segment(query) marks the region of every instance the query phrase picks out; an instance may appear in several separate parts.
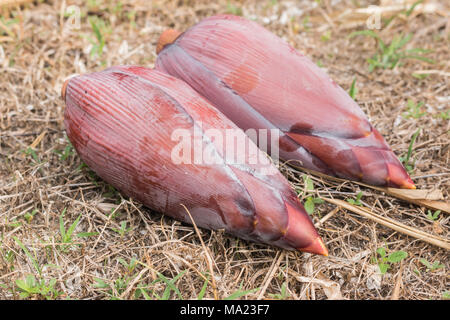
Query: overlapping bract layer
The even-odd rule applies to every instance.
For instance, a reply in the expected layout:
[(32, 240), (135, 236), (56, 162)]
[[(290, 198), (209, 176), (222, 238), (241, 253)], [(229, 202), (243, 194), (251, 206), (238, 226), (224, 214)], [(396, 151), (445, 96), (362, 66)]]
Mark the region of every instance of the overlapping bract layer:
[[(186, 206), (198, 226), (211, 229), (223, 229), (242, 238), (275, 245), (280, 247), (327, 255), (327, 251), (309, 217), (286, 180), (272, 164), (251, 164), (250, 158), (254, 156), (264, 156), (248, 137), (227, 118), (182, 81), (158, 71), (139, 67), (121, 66), (109, 68), (105, 71), (74, 77), (64, 84), (62, 95), (66, 102), (65, 125), (68, 136), (83, 161), (102, 178), (125, 194), (134, 198), (151, 208), (187, 223), (192, 222), (181, 204)], [(210, 150), (209, 156), (216, 159), (211, 164), (190, 162), (174, 163), (173, 152), (180, 143), (173, 139), (174, 130), (181, 130), (195, 136), (200, 134), (200, 143), (204, 150)], [(242, 135), (247, 144), (244, 163), (229, 163), (226, 158), (224, 146), (210, 136), (207, 129), (213, 129), (220, 132), (231, 129)], [(263, 174), (272, 168), (271, 175)]]
[(279, 144), (281, 159), (299, 161), (302, 167), (354, 180), (364, 181), (370, 184), (414, 189), (414, 184), (397, 158), (378, 131), (371, 125), (362, 111), (352, 98), (313, 62), (276, 36), (254, 22), (230, 14), (207, 18), (180, 35), (173, 31), (166, 31), (161, 37), (156, 68), (183, 80), (207, 99), (237, 125), (243, 129), (279, 128), (281, 132)]

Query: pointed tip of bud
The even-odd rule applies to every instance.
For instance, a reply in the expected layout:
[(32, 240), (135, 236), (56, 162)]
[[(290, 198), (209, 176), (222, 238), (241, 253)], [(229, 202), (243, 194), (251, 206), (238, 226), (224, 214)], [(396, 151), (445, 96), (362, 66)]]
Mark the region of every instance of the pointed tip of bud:
[(310, 218), (304, 209), (295, 207), (286, 201), (285, 204), (289, 215), (287, 231), (284, 233), (284, 237), (289, 244), (294, 248), (300, 251), (327, 256), (328, 256), (328, 252), (321, 238), (318, 234)]
[(400, 188), (405, 189), (416, 189), (416, 187), (411, 179), (409, 179), (404, 182), (403, 183), (400, 187)]
[(158, 43), (156, 49), (157, 54), (158, 54), (162, 51), (165, 46), (174, 42), (178, 37), (178, 36), (182, 33), (174, 29), (166, 29), (161, 35), (158, 41)]
[(300, 248), (297, 249), (304, 252), (305, 252), (322, 255), (324, 256), (328, 256), (328, 251), (323, 241), (320, 237), (317, 237), (311, 244), (306, 247)]
[(407, 173), (405, 169), (400, 165), (387, 164), (389, 174), (387, 178), (388, 185), (390, 185), (394, 187), (405, 189), (416, 189), (414, 183)]

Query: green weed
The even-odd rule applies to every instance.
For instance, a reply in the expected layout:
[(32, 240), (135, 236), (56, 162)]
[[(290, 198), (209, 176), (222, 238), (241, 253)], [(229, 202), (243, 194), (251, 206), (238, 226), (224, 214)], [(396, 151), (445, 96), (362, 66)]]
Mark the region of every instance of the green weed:
[(435, 118), (439, 118), (443, 120), (450, 120), (450, 110), (446, 110), (448, 111), (443, 111), (438, 114), (433, 117)]
[(90, 54), (91, 58), (95, 56), (102, 57), (103, 51), (105, 44), (105, 39), (104, 34), (110, 32), (109, 28), (103, 20), (94, 16), (88, 17), (88, 19), (95, 37), (95, 39), (91, 38), (88, 38), (92, 45), (92, 48)]
[(427, 218), (433, 221), (436, 221), (438, 219), (441, 212), (441, 210), (437, 210), (433, 213), (431, 210), (427, 210)]
[(361, 200), (360, 202), (362, 195), (363, 195), (361, 191), (357, 194), (356, 199), (347, 199), (346, 201), (351, 204), (353, 205), (360, 206), (362, 205)]
[(429, 271), (433, 272), (433, 271), (441, 269), (445, 267), (444, 265), (439, 262), (441, 261), (436, 261), (432, 264), (425, 259), (421, 258), (423, 259), (418, 260), (426, 267), (426, 271), (429, 272)]
[(355, 99), (356, 95), (358, 91), (357, 87), (355, 86), (356, 82), (356, 78), (354, 78), (349, 91), (349, 95), (350, 95), (352, 99)]
[(321, 41), (326, 42), (330, 40), (331, 38), (331, 30), (329, 30), (327, 31), (321, 35)]
[(376, 252), (380, 257), (376, 256), (375, 260), (378, 264), (379, 268), (381, 274), (385, 274), (390, 268), (393, 264), (397, 263), (405, 259), (408, 255), (408, 253), (404, 251), (396, 251), (388, 255), (385, 248), (381, 247), (376, 250)]
[[(79, 222), (81, 218), (81, 213), (78, 217), (69, 227), (66, 231), (64, 224), (65, 224), (63, 219), (64, 215), (66, 212), (66, 208), (64, 208), (59, 218), (60, 231), (61, 237), (61, 242), (66, 244), (70, 244), (73, 242), (72, 237), (73, 233), (78, 225)], [(69, 246), (70, 248), (70, 245), (63, 245), (62, 248), (63, 251), (66, 251)]]
[(120, 229), (115, 228), (111, 228), (121, 236), (119, 237), (123, 237), (125, 234), (126, 233), (131, 230), (131, 226), (130, 228), (127, 228), (127, 221), (121, 221), (120, 225)]
[(53, 299), (63, 294), (55, 289), (56, 279), (52, 279), (47, 283), (42, 277), (42, 271), (35, 257), (33, 257), (29, 251), (24, 245), (17, 237), (12, 237), (15, 241), (24, 252), (25, 254), (30, 260), (33, 266), (41, 279), (37, 279), (32, 275), (27, 275), (25, 279), (26, 280), (18, 279), (15, 283), (18, 288), (21, 298), (28, 298), (32, 296), (37, 295), (45, 298), (46, 299)]
[(428, 77), (429, 75), (430, 74), (422, 73), (412, 73), (411, 75), (416, 78), (420, 80), (422, 80)]
[(397, 65), (401, 65), (403, 60), (408, 59), (414, 59), (423, 61), (429, 63), (434, 63), (433, 59), (422, 56), (432, 51), (420, 48), (417, 48), (405, 50), (400, 50), (412, 39), (412, 34), (400, 35), (396, 35), (389, 44), (385, 43), (375, 31), (371, 30), (365, 30), (361, 31), (352, 32), (349, 36), (351, 38), (360, 35), (372, 37), (377, 41), (378, 45), (377, 53), (367, 60), (369, 64), (369, 72), (372, 72), (375, 68), (394, 69)]
[(123, 259), (119, 257), (118, 260), (127, 270), (127, 273), (131, 274), (135, 269), (137, 265), (137, 259), (133, 257), (133, 259), (132, 257), (129, 263), (128, 263)]
[(32, 275), (27, 275), (25, 280), (19, 279), (15, 282), (19, 292), (21, 298), (25, 299), (31, 297), (36, 296), (40, 296), (48, 300), (57, 298), (63, 293), (59, 291), (55, 288), (56, 283), (56, 279), (52, 279), (47, 282), (44, 279), (38, 280)]
[(68, 143), (64, 149), (65, 150), (54, 150), (55, 153), (59, 155), (59, 157), (60, 161), (64, 161), (70, 157), (71, 156), (75, 154), (74, 149), (71, 143), (67, 139)]
[(178, 279), (182, 277), (186, 271), (187, 270), (185, 270), (176, 275), (173, 279), (169, 279), (167, 278), (163, 275), (164, 274), (158, 273), (158, 279), (153, 282), (153, 284), (157, 282), (162, 282), (166, 284), (166, 287), (162, 295), (162, 296), (157, 295), (154, 291), (153, 294), (158, 300), (168, 300), (171, 296), (172, 291), (174, 292), (177, 297), (181, 300), (183, 300), (182, 294), (176, 286), (175, 283), (176, 283)]
[(287, 291), (287, 284), (288, 283), (284, 282), (281, 287), (281, 292), (278, 294), (269, 294), (269, 295), (272, 299), (281, 300), (286, 300), (289, 296), (288, 292)]
[(410, 143), (408, 149), (407, 155), (405, 156), (399, 157), (400, 162), (404, 165), (407, 171), (411, 174), (414, 170), (415, 164), (415, 160), (413, 160), (411, 159), (412, 153), (413, 144), (414, 144), (420, 132), (420, 127), (413, 135)]
[(30, 155), (34, 161), (38, 164), (42, 163), (41, 162), (36, 152), (35, 151), (35, 150), (30, 147), (29, 147), (23, 152), (27, 155)]
[(26, 212), (24, 215), (24, 217), (28, 224), (29, 223), (30, 223), (36, 214), (37, 214), (38, 210), (37, 209), (33, 209), (31, 213), (30, 212)]
[[(160, 273), (157, 274), (158, 278), (152, 282), (149, 286), (152, 286), (159, 282), (166, 284), (163, 294), (161, 296), (152, 290), (150, 290), (152, 296), (158, 300), (169, 300), (172, 296), (172, 291), (178, 299), (183, 300), (182, 294), (176, 285), (176, 282), (185, 274), (186, 270), (185, 270), (176, 275), (173, 279), (169, 279)], [(152, 299), (148, 293), (148, 286), (139, 286), (135, 293), (135, 297), (138, 298), (142, 295), (147, 301)]]
[(94, 278), (95, 282), (93, 285), (94, 288), (105, 289), (107, 289), (106, 293), (110, 298), (112, 300), (116, 300), (120, 299), (118, 296), (123, 293), (126, 289), (131, 278), (127, 277), (121, 277), (113, 281), (115, 282), (111, 285), (100, 278)]
[(226, 12), (230, 14), (238, 16), (242, 16), (243, 15), (242, 8), (239, 7), (234, 5), (229, 2), (227, 4), (227, 10)]
[(30, 259), (34, 268), (36, 269), (37, 273), (41, 276), (42, 274), (41, 269), (35, 257), (32, 256), (28, 250), (24, 245), (17, 237), (13, 237), (13, 238), (15, 241), (24, 252), (29, 259)]
[(198, 295), (197, 300), (203, 300), (204, 294), (205, 296), (207, 286), (210, 278), (208, 274), (207, 277), (204, 282), (200, 291)]
[[(311, 215), (314, 213), (315, 207), (316, 204), (320, 204), (324, 202), (322, 199), (314, 197), (315, 196), (309, 195), (308, 195), (304, 203), (304, 207), (308, 214)], [(314, 192), (314, 186), (313, 182), (311, 178), (303, 174), (303, 178), (305, 186), (304, 193), (305, 195), (309, 193)], [(300, 193), (302, 193), (301, 190)]]
[(251, 293), (258, 291), (261, 288), (257, 288), (248, 290), (242, 290), (243, 282), (243, 280), (240, 284), (239, 289), (235, 292), (228, 296), (229, 297), (224, 298), (224, 300), (235, 300), (239, 298), (243, 297)]
[(407, 119), (410, 118), (418, 119), (422, 117), (422, 116), (426, 114), (426, 112), (422, 112), (421, 106), (422, 108), (424, 104), (423, 100), (417, 103), (410, 99), (408, 99), (407, 106), (407, 110), (403, 115), (403, 117)]

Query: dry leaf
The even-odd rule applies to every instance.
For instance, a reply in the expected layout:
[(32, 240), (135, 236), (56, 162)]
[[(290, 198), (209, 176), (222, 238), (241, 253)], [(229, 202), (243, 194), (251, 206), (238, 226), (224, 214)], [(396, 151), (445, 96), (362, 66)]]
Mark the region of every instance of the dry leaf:
[(450, 213), (450, 204), (449, 202), (439, 201), (419, 200), (411, 200), (413, 201), (408, 201), (425, 207), (426, 207), (430, 209), (437, 210), (441, 210), (441, 211), (446, 213)]
[(344, 296), (343, 298), (340, 288), (340, 285), (336, 282), (326, 279), (324, 275), (319, 275), (320, 278), (324, 281), (321, 285), (329, 301), (330, 300), (344, 300)]
[(390, 228), (394, 230), (416, 238), (421, 240), (443, 248), (449, 250), (450, 250), (450, 241), (447, 239), (424, 232), (421, 230), (408, 226), (390, 218), (385, 217), (375, 213), (363, 207), (358, 207), (351, 204), (342, 200), (336, 199), (321, 198), (325, 201), (335, 204), (374, 221), (380, 224)]
[(403, 200), (412, 203), (432, 209), (436, 210), (440, 210), (447, 213), (450, 213), (450, 206), (449, 202), (443, 201), (437, 201), (439, 200), (443, 200), (444, 198), (441, 190), (416, 190), (406, 189), (384, 188), (375, 187), (367, 186), (379, 190)]
[(111, 211), (116, 209), (117, 205), (112, 203), (98, 203), (97, 206), (97, 208), (101, 210), (103, 212), (107, 214), (111, 214), (109, 213), (113, 212)]
[(418, 199), (429, 200), (442, 200), (444, 199), (442, 191), (437, 189), (432, 190), (420, 189), (407, 189), (387, 188), (383, 188), (381, 189), (386, 189), (386, 192), (392, 195), (397, 195), (400, 197), (404, 197), (409, 199), (413, 199), (420, 200)]
[(327, 286), (326, 285), (322, 286), (322, 287), (324, 291), (327, 296), (328, 300), (342, 300), (344, 299), (340, 290), (340, 286), (338, 283), (334, 282)]
[(317, 176), (333, 181), (342, 182), (349, 182), (364, 186), (373, 189), (384, 192), (390, 195), (400, 199), (417, 205), (426, 207), (430, 209), (439, 210), (446, 213), (450, 213), (450, 203), (446, 201), (438, 201), (444, 198), (441, 190), (432, 189), (434, 190), (402, 189), (379, 187), (370, 185), (360, 182), (343, 179), (331, 176), (315, 171), (302, 168), (292, 164), (288, 164), (291, 166), (311, 174)]
[[(288, 273), (289, 273), (295, 277), (297, 281), (304, 283), (312, 283), (320, 285), (324, 291), (327, 296), (328, 300), (344, 300), (344, 298), (340, 290), (340, 285), (336, 282), (328, 280), (324, 280), (311, 277), (305, 277), (294, 271), (295, 270), (288, 269)], [(324, 278), (324, 276), (319, 275), (319, 277)]]

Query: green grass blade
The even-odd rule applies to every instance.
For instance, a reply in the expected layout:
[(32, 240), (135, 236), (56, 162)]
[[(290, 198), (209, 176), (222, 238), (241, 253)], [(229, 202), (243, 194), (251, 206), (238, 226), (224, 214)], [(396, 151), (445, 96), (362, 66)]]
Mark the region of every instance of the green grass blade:
[(69, 228), (66, 233), (67, 239), (70, 239), (81, 218), (81, 213), (78, 217), (72, 224)]
[(145, 300), (152, 300), (150, 296), (148, 294), (145, 289), (140, 289), (143, 296), (144, 296)]
[(41, 274), (41, 270), (36, 260), (30, 253), (28, 250), (18, 238), (14, 236), (13, 238), (16, 242), (21, 248), (28, 257), (31, 260), (34, 267), (40, 276)]
[(165, 290), (162, 295), (161, 300), (168, 300), (170, 296), (170, 292), (173, 291), (177, 294), (181, 301), (183, 298), (180, 291), (179, 290), (175, 285), (176, 281), (187, 271), (185, 270), (179, 274), (172, 279), (170, 280), (163, 275), (164, 274), (159, 273), (158, 276), (161, 280), (162, 281), (167, 285)]
[(248, 294), (258, 291), (261, 288), (254, 288), (256, 289), (252, 289), (244, 291), (239, 290), (229, 296), (223, 299), (226, 300), (235, 300)]
[(419, 0), (415, 2), (414, 2), (410, 8), (405, 12), (406, 16), (410, 16), (412, 12), (413, 12), (417, 5), (418, 5), (423, 2), (423, 0)]
[(355, 97), (357, 93), (357, 89), (355, 85), (356, 83), (356, 78), (354, 78), (349, 91), (349, 95), (353, 98), (351, 99), (355, 99)]
[(197, 300), (202, 300), (206, 292), (207, 284), (208, 286), (209, 278), (210, 278), (208, 274), (207, 280), (206, 278), (204, 282), (204, 283), (200, 292), (197, 298)]
[(418, 129), (414, 134), (412, 137), (410, 144), (408, 148), (407, 158), (406, 159), (406, 163), (409, 163), (410, 157), (411, 159), (413, 144), (414, 144), (416, 139), (420, 132), (420, 129)]
[(78, 233), (76, 236), (81, 238), (95, 236), (99, 234), (98, 232), (80, 232), (82, 233)]
[(348, 38), (352, 38), (356, 36), (361, 35), (372, 37), (381, 41), (381, 39), (378, 34), (371, 30), (364, 30), (360, 31), (355, 31), (349, 34)]
[(435, 64), (435, 61), (432, 59), (425, 57), (417, 55), (407, 55), (403, 58), (414, 59), (426, 62), (431, 64)]
[(94, 19), (90, 19), (90, 23), (96, 37), (99, 43), (102, 43), (103, 39), (102, 35), (98, 27), (94, 21), (92, 20)]
[(407, 43), (411, 40), (412, 36), (412, 34), (410, 33), (405, 36), (401, 38), (399, 37), (396, 43), (396, 45), (395, 49), (399, 49), (403, 47)]

